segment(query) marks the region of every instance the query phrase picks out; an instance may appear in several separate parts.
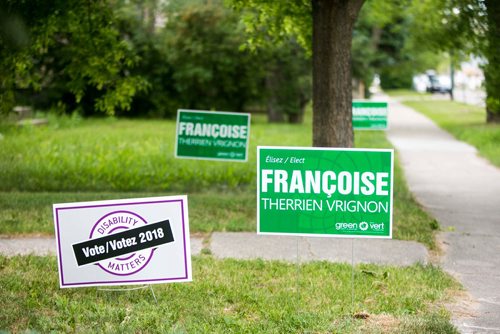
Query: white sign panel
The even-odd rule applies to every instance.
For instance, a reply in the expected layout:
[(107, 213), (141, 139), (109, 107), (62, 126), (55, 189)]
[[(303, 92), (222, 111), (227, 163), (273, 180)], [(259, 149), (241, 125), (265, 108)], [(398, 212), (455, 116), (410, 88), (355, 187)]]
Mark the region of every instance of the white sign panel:
[(147, 284), (191, 281), (192, 277), (187, 196), (174, 196), (58, 204), (53, 205), (60, 283), (60, 288), (111, 285)]

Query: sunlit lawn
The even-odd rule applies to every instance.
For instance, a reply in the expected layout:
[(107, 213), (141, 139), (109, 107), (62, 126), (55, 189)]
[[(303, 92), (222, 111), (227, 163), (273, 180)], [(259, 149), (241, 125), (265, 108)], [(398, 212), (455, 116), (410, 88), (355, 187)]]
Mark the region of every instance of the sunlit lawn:
[[(47, 127), (3, 128), (3, 139), (0, 143), (0, 234), (53, 234), (52, 204), (68, 202), (123, 198), (156, 196), (172, 194), (189, 194), (190, 223), (192, 232), (233, 231), (255, 231), (256, 189), (256, 145), (311, 146), (311, 123), (309, 114), (304, 124), (299, 125), (283, 124), (268, 124), (262, 115), (253, 116), (248, 163), (174, 159), (175, 120), (84, 119), (72, 117), (50, 117)], [(401, 170), (396, 160), (394, 200), (394, 238), (419, 241), (434, 248), (433, 231), (438, 227), (435, 221), (422, 211), (407, 189)], [(383, 132), (363, 131), (355, 133), (356, 147), (375, 148), (391, 147)]]
[[(193, 259), (193, 283), (154, 285), (159, 302), (155, 304), (148, 291), (106, 292), (90, 288), (58, 289), (56, 259), (52, 257), (0, 257), (0, 304), (8, 306), (0, 313), (0, 329), (15, 332), (34, 330), (38, 332), (173, 333), (456, 333), (443, 306), (459, 289), (458, 284), (433, 265), (417, 265), (402, 268), (359, 264), (354, 269), (354, 300), (352, 304), (351, 269), (350, 265), (319, 262), (299, 265), (260, 260), (244, 261), (215, 259), (207, 251)], [(0, 235), (53, 235), (52, 203), (183, 194), (188, 194), (191, 233), (209, 233), (215, 231), (255, 231), (256, 191), (256, 145), (311, 146), (311, 118), (302, 125), (267, 124), (263, 117), (253, 116), (249, 162), (236, 163), (174, 159), (175, 122), (166, 120), (135, 120), (60, 118), (50, 116), (48, 127), (20, 129), (2, 126), (0, 148)], [(394, 238), (416, 240), (434, 249), (433, 231), (439, 227), (417, 204), (408, 190), (396, 158), (394, 193)], [(383, 132), (356, 132), (356, 147), (390, 148)], [(363, 320), (354, 314), (369, 316)]]
[[(0, 316), (0, 328), (15, 332), (33, 330), (37, 332), (86, 333), (304, 333), (457, 333), (449, 322), (449, 316), (444, 306), (458, 286), (451, 278), (435, 267), (418, 265), (402, 268), (368, 265), (359, 265), (355, 267), (354, 302), (351, 287), (351, 269), (350, 265), (318, 262), (298, 266), (281, 262), (257, 260), (217, 260), (207, 255), (192, 258), (194, 281), (190, 283), (164, 284), (153, 286), (159, 304), (155, 303), (149, 290), (122, 292), (100, 291), (95, 288), (59, 289), (55, 257), (0, 257), (0, 305), (4, 306)], [(363, 315), (368, 319), (352, 317), (356, 314)]]

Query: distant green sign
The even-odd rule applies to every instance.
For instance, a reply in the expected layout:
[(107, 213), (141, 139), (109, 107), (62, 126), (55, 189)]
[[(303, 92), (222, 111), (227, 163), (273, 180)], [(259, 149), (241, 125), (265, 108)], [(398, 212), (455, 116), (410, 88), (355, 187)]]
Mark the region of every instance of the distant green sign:
[(176, 141), (175, 156), (180, 158), (206, 159), (240, 161), (242, 162), (247, 161), (247, 157), (250, 125), (250, 114), (244, 113), (214, 112), (206, 111), (184, 110), (178, 110), (177, 118)]
[(353, 128), (357, 129), (386, 130), (388, 126), (387, 113), (388, 115), (388, 106), (387, 102), (365, 101), (353, 101), (352, 106)]
[(262, 234), (288, 234), (313, 236), (392, 238), (393, 150), (385, 149), (355, 149), (268, 147), (258, 147), (257, 155), (258, 159), (257, 192), (257, 233)]

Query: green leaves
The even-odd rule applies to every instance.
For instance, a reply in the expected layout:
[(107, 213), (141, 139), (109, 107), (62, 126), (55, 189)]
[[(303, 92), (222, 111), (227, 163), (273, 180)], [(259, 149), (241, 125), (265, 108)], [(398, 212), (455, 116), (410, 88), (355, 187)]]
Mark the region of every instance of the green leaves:
[[(121, 38), (116, 15), (109, 3), (102, 1), (90, 1), (72, 0), (65, 2), (52, 1), (45, 4), (46, 8), (40, 12), (35, 11), (41, 5), (36, 1), (11, 3), (6, 16), (17, 17), (23, 13), (37, 12), (33, 17), (25, 16), (21, 18), (31, 38), (31, 43), (14, 52), (9, 52), (4, 45), (0, 45), (0, 74), (7, 77), (2, 81), (3, 95), (13, 97), (11, 92), (21, 88), (52, 95), (50, 102), (54, 99), (54, 93), (61, 101), (68, 90), (72, 94), (75, 103), (80, 104), (84, 100), (99, 111), (112, 116), (117, 109), (129, 109), (134, 94), (147, 88), (147, 84), (141, 76), (133, 76), (127, 75), (137, 62), (138, 58), (133, 50)], [(9, 110), (14, 102), (12, 98), (1, 105), (4, 110)]]
[(412, 35), (420, 46), (442, 51), (459, 50), (477, 53), (477, 47), (484, 42), (484, 36), (487, 29), (486, 24), (485, 8), (482, 0), (426, 0), (422, 1), (413, 1), (410, 9), (413, 19)]
[(241, 11), (241, 19), (244, 24), (246, 32), (250, 37), (247, 41), (248, 47), (253, 50), (260, 48), (272, 47), (277, 43), (279, 44), (287, 40), (291, 37), (295, 38), (306, 51), (309, 55), (312, 51), (312, 11), (311, 2), (307, 0), (283, 1), (255, 0), (226, 0), (227, 3), (237, 10)]

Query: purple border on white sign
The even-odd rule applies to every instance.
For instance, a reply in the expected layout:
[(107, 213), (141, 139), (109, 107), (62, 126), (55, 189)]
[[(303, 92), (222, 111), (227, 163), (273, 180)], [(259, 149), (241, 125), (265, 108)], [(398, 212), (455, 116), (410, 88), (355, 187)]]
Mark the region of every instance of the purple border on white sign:
[[(90, 205), (77, 206), (58, 208), (55, 209), (56, 228), (57, 235), (58, 257), (58, 262), (61, 281), (61, 287), (77, 286), (96, 285), (102, 284), (105, 285), (118, 284), (135, 283), (133, 284), (142, 283), (167, 281), (185, 280), (189, 278), (186, 244), (186, 237), (184, 205), (184, 199), (175, 199), (173, 200), (162, 200), (154, 201), (136, 202), (118, 203), (112, 204)], [(181, 209), (183, 241), (184, 263), (184, 277), (169, 277), (152, 279), (134, 280), (103, 281), (72, 283), (64, 283), (64, 274), (62, 264), (62, 256), (59, 226), (59, 210), (64, 210), (83, 209), (113, 206), (136, 205), (147, 204), (166, 203), (171, 202), (180, 202)]]

